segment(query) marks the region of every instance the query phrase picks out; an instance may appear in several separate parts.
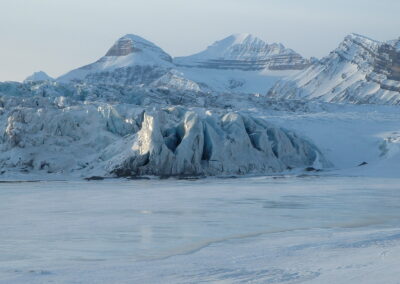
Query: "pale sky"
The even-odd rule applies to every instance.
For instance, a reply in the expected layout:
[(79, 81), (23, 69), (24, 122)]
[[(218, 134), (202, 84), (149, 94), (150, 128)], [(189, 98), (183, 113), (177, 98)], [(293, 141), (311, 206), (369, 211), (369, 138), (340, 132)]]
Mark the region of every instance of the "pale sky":
[(220, 0), (36, 0), (0, 0), (0, 81), (12, 80), (20, 81), (35, 71), (43, 70), (51, 76), (56, 77), (72, 69), (92, 62), (103, 56), (116, 39), (128, 33), (137, 34), (155, 43), (173, 56), (188, 55), (202, 50), (215, 41), (235, 33), (251, 33), (269, 42), (280, 42), (307, 57), (323, 57), (336, 47), (347, 34), (354, 32), (382, 41), (400, 37), (400, 0)]

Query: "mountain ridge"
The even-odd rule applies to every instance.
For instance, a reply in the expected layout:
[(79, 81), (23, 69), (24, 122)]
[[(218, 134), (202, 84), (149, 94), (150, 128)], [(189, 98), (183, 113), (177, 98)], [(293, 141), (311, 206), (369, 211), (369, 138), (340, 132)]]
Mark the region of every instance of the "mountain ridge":
[(309, 61), (305, 59), (291, 49), (287, 48), (282, 43), (275, 43), (269, 44), (259, 38), (249, 34), (235, 34), (215, 42), (206, 48), (205, 50), (190, 56), (174, 58), (174, 62), (178, 65), (188, 67), (195, 67), (215, 69), (259, 70), (267, 69), (272, 70), (302, 69), (308, 65)]
[(213, 44), (214, 53), (228, 58), (222, 62), (216, 62), (213, 72), (205, 72), (197, 67), (189, 70), (184, 66), (179, 64), (165, 51), (153, 43), (137, 35), (127, 34), (116, 41), (100, 59), (95, 62), (70, 71), (56, 79), (59, 82), (67, 83), (72, 81), (85, 82), (91, 84), (101, 84), (125, 86), (143, 86), (153, 88), (161, 88), (209, 92), (233, 92), (242, 93), (255, 92), (260, 93), (265, 92), (278, 80), (285, 76), (301, 69), (296, 63), (300, 55), (280, 44), (268, 44), (260, 39), (249, 34), (238, 34), (230, 36)]
[(306, 69), (293, 76), (287, 78), (277, 83), (268, 93), (269, 98), (300, 99), (318, 99), (329, 102), (369, 103), (392, 104), (400, 104), (400, 51), (397, 46), (397, 41), (380, 42), (357, 34), (349, 34), (329, 55), (314, 63)]

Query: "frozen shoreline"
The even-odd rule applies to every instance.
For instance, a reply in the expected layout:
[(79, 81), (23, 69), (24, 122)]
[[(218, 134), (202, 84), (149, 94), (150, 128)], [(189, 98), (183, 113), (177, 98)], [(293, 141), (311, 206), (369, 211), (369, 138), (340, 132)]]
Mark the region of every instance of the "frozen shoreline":
[(216, 282), (241, 283), (250, 281), (257, 283), (345, 283), (351, 280), (356, 283), (376, 283), (376, 279), (396, 284), (400, 250), (400, 188), (398, 179), (329, 177), (287, 178), (253, 177), (236, 179), (168, 180), (124, 180), (49, 182), (40, 182), (27, 184), (7, 183), (0, 185), (0, 226), (5, 229), (0, 232), (0, 283), (126, 283), (181, 283)]

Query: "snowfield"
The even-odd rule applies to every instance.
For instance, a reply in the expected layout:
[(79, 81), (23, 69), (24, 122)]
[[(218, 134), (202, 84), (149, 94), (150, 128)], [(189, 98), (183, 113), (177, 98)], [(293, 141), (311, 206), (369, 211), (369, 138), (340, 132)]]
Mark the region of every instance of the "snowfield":
[(398, 272), (400, 248), (400, 191), (398, 179), (325, 177), (276, 177), (228, 179), (206, 179), (196, 181), (152, 180), (85, 182), (44, 182), (24, 184), (1, 184), (0, 230), (0, 283), (153, 283), (329, 283), (398, 283)]

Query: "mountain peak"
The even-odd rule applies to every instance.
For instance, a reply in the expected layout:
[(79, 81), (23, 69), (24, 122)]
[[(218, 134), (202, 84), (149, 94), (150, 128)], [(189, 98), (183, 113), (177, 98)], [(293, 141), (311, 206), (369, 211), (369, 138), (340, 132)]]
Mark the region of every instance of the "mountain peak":
[(175, 58), (175, 63), (182, 66), (195, 67), (201, 67), (217, 69), (235, 69), (248, 70), (277, 69), (281, 70), (294, 69), (302, 69), (310, 63), (292, 50), (284, 47), (282, 44), (278, 43), (269, 44), (263, 40), (251, 34), (245, 33), (243, 34), (234, 34), (216, 42), (209, 46), (206, 50), (191, 56)]
[(43, 71), (37, 71), (39, 72), (35, 72), (31, 75), (27, 77), (24, 81), (24, 82), (28, 82), (45, 81), (51, 81), (54, 79), (51, 77)]
[(98, 73), (113, 71), (119, 69), (121, 70), (125, 68), (142, 68), (145, 66), (150, 67), (171, 68), (173, 65), (171, 56), (155, 44), (139, 36), (131, 34), (127, 34), (116, 41), (111, 48), (107, 51), (106, 55), (102, 57), (94, 63), (87, 65), (71, 71), (57, 79), (60, 81), (82, 80), (89, 76)]
[(257, 47), (261, 48), (269, 45), (264, 41), (257, 37), (251, 34), (245, 33), (241, 33), (243, 34), (234, 34), (227, 37), (221, 40), (215, 42), (210, 46), (206, 49), (210, 51), (220, 52), (229, 51), (229, 49), (233, 49), (235, 48), (237, 49), (246, 46), (252, 46), (256, 49)]
[(126, 37), (122, 37), (109, 49), (105, 56), (125, 56), (130, 54), (134, 52), (134, 46), (133, 42), (130, 38)]
[(345, 37), (344, 41), (349, 40), (351, 41), (362, 42), (373, 44), (379, 44), (380, 42), (363, 35), (355, 33), (351, 33)]
[(105, 56), (126, 56), (135, 52), (140, 52), (144, 50), (150, 50), (158, 52), (163, 54), (167, 54), (164, 51), (153, 43), (139, 36), (132, 34), (127, 34), (117, 40), (114, 44), (108, 51)]
[(249, 33), (240, 33), (236, 34), (233, 34), (225, 38), (220, 41), (215, 42), (217, 43), (224, 42), (229, 42), (233, 45), (238, 44), (242, 44), (246, 42), (261, 41), (262, 41), (261, 39)]

